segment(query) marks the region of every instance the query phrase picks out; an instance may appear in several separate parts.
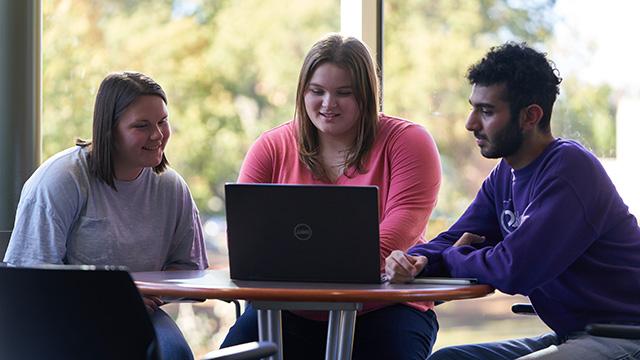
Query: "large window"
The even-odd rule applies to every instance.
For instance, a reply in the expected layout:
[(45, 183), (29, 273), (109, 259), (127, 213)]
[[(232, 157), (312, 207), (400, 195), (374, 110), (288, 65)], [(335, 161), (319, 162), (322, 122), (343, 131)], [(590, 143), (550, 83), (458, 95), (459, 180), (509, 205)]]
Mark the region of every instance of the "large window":
[[(639, 110), (640, 78), (636, 76), (635, 64), (640, 63), (640, 52), (627, 41), (628, 34), (637, 33), (640, 26), (633, 17), (639, 11), (638, 4), (617, 0), (607, 2), (559, 0), (516, 1), (511, 0), (461, 1), (437, 0), (386, 0), (385, 5), (384, 36), (384, 104), (386, 112), (405, 117), (422, 124), (433, 134), (441, 154), (443, 169), (443, 181), (436, 210), (430, 220), (428, 232), (432, 237), (452, 224), (473, 199), (482, 181), (497, 161), (482, 158), (472, 137), (463, 126), (470, 108), (467, 99), (471, 90), (465, 79), (465, 71), (491, 47), (507, 41), (524, 41), (545, 52), (556, 64), (562, 77), (561, 92), (553, 112), (552, 129), (555, 136), (577, 139), (599, 156), (634, 214), (640, 213), (640, 196), (635, 185), (640, 181), (640, 173), (631, 160), (640, 153), (640, 146), (632, 137), (640, 130), (635, 117)], [(518, 299), (500, 295), (480, 300), (447, 303), (437, 308), (441, 326), (436, 347), (459, 343), (531, 335), (548, 330), (537, 318), (512, 317), (509, 313), (510, 304)]]
[[(186, 179), (200, 210), (205, 229), (211, 266), (226, 265), (226, 242), (223, 219), (223, 183), (236, 180), (240, 164), (248, 147), (261, 132), (292, 118), (298, 72), (304, 56), (312, 43), (326, 33), (340, 31), (340, 0), (306, 1), (271, 0), (212, 1), (166, 0), (48, 0), (43, 2), (43, 54), (44, 58), (43, 91), (43, 159), (74, 144), (75, 137), (90, 138), (93, 106), (99, 82), (111, 71), (134, 70), (148, 74), (161, 84), (167, 93), (173, 134), (167, 149), (168, 160)], [(233, 321), (233, 306), (221, 302), (211, 301), (199, 306), (181, 305), (170, 309), (195, 352), (201, 355), (217, 346)]]
[[(165, 88), (169, 99), (170, 120), (174, 132), (167, 150), (169, 161), (187, 180), (201, 212), (213, 267), (227, 262), (222, 193), (224, 181), (234, 181), (246, 150), (260, 132), (292, 118), (297, 75), (306, 51), (323, 33), (340, 31), (340, 0), (309, 1), (305, 0), (43, 0), (43, 137), (43, 159), (73, 144), (76, 137), (90, 138), (92, 107), (99, 82), (110, 71), (135, 70), (149, 74)], [(564, 80), (552, 122), (554, 135), (578, 139), (600, 156), (633, 212), (640, 213), (640, 193), (634, 189), (640, 178), (634, 158), (640, 151), (634, 137), (640, 129), (633, 117), (640, 112), (640, 80), (634, 68), (640, 61), (639, 50), (624, 39), (640, 32), (635, 2), (609, 0), (605, 5), (598, 1), (546, 0), (488, 0), (466, 1), (436, 0), (385, 0), (384, 5), (384, 111), (423, 124), (434, 136), (442, 157), (444, 177), (438, 205), (429, 224), (429, 236), (447, 228), (467, 206), (495, 161), (483, 159), (464, 127), (470, 89), (464, 78), (467, 67), (493, 46), (508, 40), (524, 41), (547, 52), (556, 63)], [(437, 347), (457, 342), (481, 341), (545, 331), (540, 321), (508, 317), (510, 297), (494, 296), (481, 300), (455, 302), (437, 307), (442, 327)], [(231, 305), (210, 301), (201, 306), (179, 305), (171, 310), (197, 355), (216, 347), (234, 319)]]

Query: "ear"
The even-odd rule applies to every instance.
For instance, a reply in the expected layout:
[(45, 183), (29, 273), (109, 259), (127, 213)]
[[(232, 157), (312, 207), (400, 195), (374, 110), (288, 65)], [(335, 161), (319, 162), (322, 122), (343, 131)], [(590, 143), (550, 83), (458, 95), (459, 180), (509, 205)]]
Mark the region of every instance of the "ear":
[(523, 130), (531, 130), (537, 128), (538, 124), (542, 117), (544, 113), (543, 109), (539, 105), (535, 104), (531, 104), (521, 110), (520, 115), (520, 125)]

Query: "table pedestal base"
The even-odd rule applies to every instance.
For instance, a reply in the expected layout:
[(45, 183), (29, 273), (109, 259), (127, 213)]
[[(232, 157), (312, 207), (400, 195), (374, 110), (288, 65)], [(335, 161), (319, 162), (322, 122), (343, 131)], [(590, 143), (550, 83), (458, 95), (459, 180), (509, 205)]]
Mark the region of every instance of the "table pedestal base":
[(326, 352), (325, 357), (326, 360), (351, 360), (357, 310), (362, 308), (362, 303), (353, 303), (301, 302), (253, 301), (252, 306), (257, 310), (258, 320), (259, 337), (260, 341), (270, 341), (278, 345), (278, 353), (266, 359), (269, 360), (283, 360), (282, 331), (281, 309), (288, 310), (322, 310), (329, 311), (329, 317)]

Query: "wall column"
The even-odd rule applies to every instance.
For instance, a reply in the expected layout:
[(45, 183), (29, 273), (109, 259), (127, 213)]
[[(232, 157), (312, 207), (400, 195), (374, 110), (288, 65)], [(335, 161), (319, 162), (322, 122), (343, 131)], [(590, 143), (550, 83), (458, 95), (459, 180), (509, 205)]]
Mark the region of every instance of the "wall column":
[(356, 37), (365, 43), (371, 51), (373, 56), (376, 61), (380, 71), (379, 75), (381, 100), (380, 105), (382, 108), (383, 71), (383, 0), (341, 0), (341, 33), (348, 36)]
[(14, 216), (20, 193), (23, 184), (40, 162), (41, 145), (40, 124), (42, 103), (41, 98), (41, 49), (42, 17), (40, 0), (0, 0), (0, 163), (2, 167), (0, 175), (0, 255), (3, 255), (6, 244), (7, 231), (13, 228)]

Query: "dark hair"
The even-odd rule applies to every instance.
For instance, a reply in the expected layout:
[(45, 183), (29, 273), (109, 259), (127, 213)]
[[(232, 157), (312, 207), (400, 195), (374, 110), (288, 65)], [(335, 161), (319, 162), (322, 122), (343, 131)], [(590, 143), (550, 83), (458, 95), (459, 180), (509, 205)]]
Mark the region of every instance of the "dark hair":
[(373, 144), (377, 128), (379, 103), (379, 87), (375, 63), (367, 46), (359, 40), (353, 37), (347, 37), (337, 34), (330, 34), (315, 43), (306, 55), (300, 71), (296, 95), (295, 118), (297, 125), (297, 132), (298, 152), (300, 159), (313, 173), (317, 178), (328, 179), (326, 172), (319, 158), (319, 142), (317, 130), (311, 121), (305, 107), (304, 96), (311, 78), (319, 66), (326, 63), (334, 64), (348, 71), (350, 75), (354, 96), (358, 104), (360, 117), (358, 125), (358, 132), (354, 143), (345, 160), (345, 170), (354, 165), (358, 171), (363, 171), (364, 157)]
[(491, 48), (484, 58), (469, 68), (466, 76), (470, 83), (483, 86), (487, 86), (504, 83), (506, 87), (506, 100), (510, 105), (511, 116), (516, 116), (520, 110), (532, 104), (538, 104), (543, 110), (543, 116), (539, 123), (539, 128), (546, 132), (550, 131), (550, 122), (553, 105), (559, 92), (559, 85), (562, 81), (554, 63), (546, 58), (546, 54), (534, 50), (525, 43), (508, 42), (500, 46)]
[[(166, 94), (158, 83), (144, 74), (136, 72), (120, 72), (107, 75), (100, 85), (96, 97), (93, 116), (93, 125), (92, 142), (80, 139), (76, 140), (76, 145), (84, 147), (90, 145), (89, 158), (89, 168), (91, 174), (115, 189), (115, 178), (113, 161), (114, 145), (114, 131), (121, 116), (127, 108), (131, 104), (139, 97), (145, 95), (159, 96), (167, 104)], [(168, 167), (168, 161), (163, 153), (162, 162), (153, 168), (155, 173), (161, 173)]]

